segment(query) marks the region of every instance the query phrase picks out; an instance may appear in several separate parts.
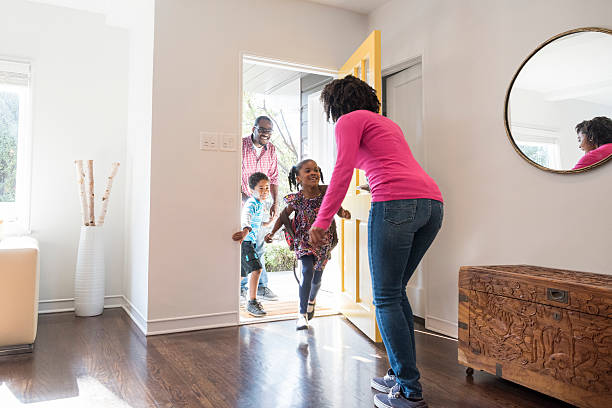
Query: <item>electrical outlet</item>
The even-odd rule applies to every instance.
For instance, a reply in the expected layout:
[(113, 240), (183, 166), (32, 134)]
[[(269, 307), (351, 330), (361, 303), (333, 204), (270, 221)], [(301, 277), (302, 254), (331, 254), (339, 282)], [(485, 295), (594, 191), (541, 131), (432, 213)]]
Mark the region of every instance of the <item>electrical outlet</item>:
[(236, 151), (236, 140), (237, 138), (235, 134), (226, 133), (222, 133), (221, 135), (220, 133), (220, 146), (219, 150), (228, 152), (235, 151)]
[(219, 138), (217, 133), (207, 132), (200, 132), (200, 150), (214, 151), (218, 150)]

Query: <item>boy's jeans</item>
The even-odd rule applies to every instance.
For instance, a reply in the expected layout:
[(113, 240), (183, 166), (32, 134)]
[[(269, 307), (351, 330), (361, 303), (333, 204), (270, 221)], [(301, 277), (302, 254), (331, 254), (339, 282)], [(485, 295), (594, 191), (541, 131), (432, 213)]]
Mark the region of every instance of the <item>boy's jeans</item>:
[(405, 396), (417, 398), (421, 397), (422, 389), (419, 380), (420, 376), (416, 363), (413, 315), (406, 293), (406, 287), (410, 278), (441, 227), (443, 215), (443, 203), (429, 199), (407, 199), (372, 203), (369, 220), (368, 233), (368, 246), (373, 295), (373, 302), (376, 308), (376, 317), (379, 328), (388, 356), (390, 365), (393, 370)]
[[(260, 228), (258, 233), (255, 251), (260, 260), (262, 264), (262, 271), (259, 280), (258, 287), (262, 288), (267, 287), (268, 282), (268, 278), (266, 269), (265, 265), (264, 256), (265, 251), (264, 248), (264, 239), (267, 232), (266, 232), (265, 228)], [(248, 277), (246, 277), (241, 279), (241, 288), (248, 288)]]

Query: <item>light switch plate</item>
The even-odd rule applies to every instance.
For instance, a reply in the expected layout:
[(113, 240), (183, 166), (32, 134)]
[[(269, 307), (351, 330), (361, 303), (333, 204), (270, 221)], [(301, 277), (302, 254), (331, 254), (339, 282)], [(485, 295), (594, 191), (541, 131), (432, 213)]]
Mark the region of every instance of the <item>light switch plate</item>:
[(219, 136), (220, 141), (220, 145), (219, 150), (229, 152), (236, 151), (237, 139), (237, 138), (236, 134), (226, 133), (221, 133)]
[(213, 151), (217, 151), (219, 144), (219, 134), (212, 132), (200, 132), (200, 150)]

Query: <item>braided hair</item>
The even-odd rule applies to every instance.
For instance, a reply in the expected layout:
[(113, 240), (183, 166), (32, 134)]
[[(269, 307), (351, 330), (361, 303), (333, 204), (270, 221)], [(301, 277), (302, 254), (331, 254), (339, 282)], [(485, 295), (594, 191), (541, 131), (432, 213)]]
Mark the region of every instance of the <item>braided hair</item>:
[[(308, 162), (315, 162), (311, 159), (306, 159), (293, 166), (289, 172), (288, 178), (290, 191), (293, 191), (293, 186), (297, 191), (299, 184), (297, 181), (297, 177), (301, 168)], [(322, 171), (320, 167), (318, 167), (321, 182), (324, 183), (323, 175)]]
[(327, 116), (327, 121), (331, 118), (334, 123), (343, 115), (356, 110), (368, 110), (379, 114), (380, 102), (375, 90), (365, 82), (351, 75), (349, 75), (341, 79), (334, 80), (325, 86), (321, 94), (320, 99), (324, 106), (324, 110)]

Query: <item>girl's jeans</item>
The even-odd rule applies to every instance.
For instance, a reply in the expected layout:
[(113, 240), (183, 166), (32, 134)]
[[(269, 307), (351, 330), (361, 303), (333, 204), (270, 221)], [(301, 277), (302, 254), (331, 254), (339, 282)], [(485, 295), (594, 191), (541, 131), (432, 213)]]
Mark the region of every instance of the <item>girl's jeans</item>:
[(302, 265), (302, 277), (299, 288), (299, 296), (300, 300), (299, 311), (300, 314), (307, 314), (307, 305), (308, 301), (314, 301), (321, 286), (321, 279), (323, 270), (315, 271), (314, 268), (315, 257), (312, 255), (306, 255), (300, 258)]
[(376, 319), (388, 356), (390, 365), (393, 370), (405, 396), (411, 398), (419, 398), (423, 395), (419, 381), (420, 375), (416, 365), (416, 360), (413, 315), (406, 293), (406, 287), (410, 278), (440, 229), (443, 216), (443, 203), (429, 199), (406, 199), (381, 202), (373, 202), (370, 211), (368, 231), (368, 246), (373, 295), (373, 302), (376, 308)]

